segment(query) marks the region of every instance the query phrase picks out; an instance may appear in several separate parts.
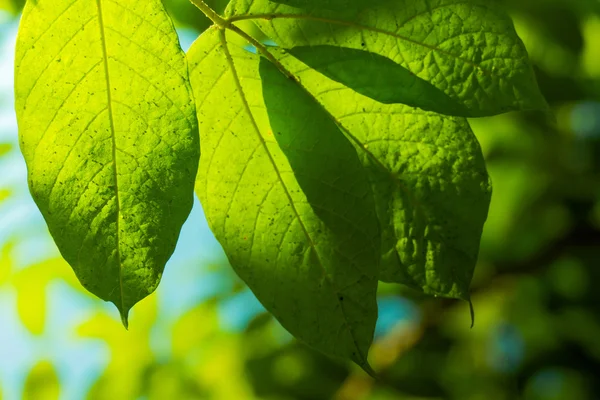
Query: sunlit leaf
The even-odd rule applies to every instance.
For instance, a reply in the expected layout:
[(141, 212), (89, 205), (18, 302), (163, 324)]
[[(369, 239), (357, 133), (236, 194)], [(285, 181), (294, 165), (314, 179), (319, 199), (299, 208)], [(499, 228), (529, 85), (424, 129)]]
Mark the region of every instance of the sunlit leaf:
[(5, 283), (11, 276), (14, 266), (13, 251), (14, 253), (15, 241), (13, 240), (9, 240), (2, 244), (0, 251), (0, 284)]
[(470, 112), (459, 102), (434, 86), (387, 58), (371, 52), (361, 50), (324, 45), (316, 46), (300, 46), (290, 49), (289, 53), (309, 66), (330, 78), (339, 82), (366, 96), (385, 104), (399, 103), (432, 111), (453, 115), (469, 116)]
[(117, 306), (126, 325), (128, 311), (137, 302), (155, 290), (161, 277), (164, 266), (174, 249), (180, 229), (192, 206), (194, 180), (199, 154), (197, 126), (191, 92), (187, 79), (187, 67), (174, 29), (159, 0), (138, 1), (36, 0), (27, 3), (20, 25), (16, 53), (16, 105), (21, 146), (28, 168), (30, 189), (63, 256), (73, 268), (82, 284), (93, 293)]
[(46, 322), (47, 309), (48, 305), (47, 298), (47, 285), (54, 280), (59, 279), (70, 285), (73, 289), (90, 296), (89, 292), (85, 291), (81, 286), (65, 261), (60, 258), (53, 258), (16, 270), (11, 277), (13, 286), (16, 290), (17, 300), (17, 309), (19, 317), (24, 326), (32, 333), (38, 335), (43, 333)]
[(208, 340), (213, 336), (218, 333), (219, 323), (216, 304), (213, 302), (205, 302), (184, 314), (175, 324), (173, 328), (173, 334), (172, 347), (174, 356), (178, 358), (183, 358), (192, 354), (194, 349), (198, 344)]
[(372, 338), (376, 315), (375, 297), (379, 254), (379, 231), (369, 182), (356, 152), (334, 121), (302, 87), (285, 76), (270, 63), (249, 52), (227, 43), (224, 33), (213, 29), (202, 35), (189, 52), (190, 74), (197, 101), (204, 157), (201, 163), (196, 187), (212, 231), (223, 246), (233, 267), (267, 309), (275, 315), (286, 329), (305, 342), (331, 355), (350, 358), (368, 369), (366, 355)]
[(8, 143), (0, 143), (0, 157), (1, 157), (9, 153), (13, 148), (12, 144)]
[(490, 201), (491, 189), (480, 147), (466, 120), (422, 111), (404, 105), (385, 105), (367, 98), (338, 83), (325, 78), (284, 53), (273, 52), (292, 74), (296, 75), (306, 88), (338, 122), (355, 145), (369, 174), (378, 209), (378, 213), (382, 234), (382, 259), (380, 280), (402, 283), (421, 290), (429, 294), (468, 299), (470, 282), (477, 259), (480, 238)]
[[(510, 19), (498, 4), (485, 0), (384, 1), (371, 4), (359, 13), (350, 10), (328, 9), (319, 0), (273, 2), (269, 0), (232, 0), (225, 14), (233, 20), (253, 20), (279, 45), (289, 49), (299, 46), (333, 46), (366, 51), (389, 59), (437, 88), (466, 109), (467, 113), (449, 109), (444, 113), (474, 116), (492, 115), (511, 110), (532, 109), (544, 109), (546, 104), (538, 89), (525, 48), (515, 32)], [(380, 79), (373, 71), (377, 70), (377, 64), (370, 64), (364, 75), (344, 74), (344, 83), (351, 87), (358, 86), (370, 79)], [(330, 72), (347, 68), (347, 64), (332, 59), (327, 68)], [(389, 75), (389, 63), (381, 63), (378, 74)], [(307, 58), (311, 49), (306, 49), (303, 55)], [(313, 54), (311, 58), (316, 59), (319, 55)], [(296, 5), (292, 7), (281, 3)]]
[(0, 202), (5, 200), (8, 199), (11, 195), (12, 194), (11, 190), (4, 188), (0, 188)]
[(118, 321), (103, 313), (97, 313), (78, 327), (77, 331), (78, 337), (100, 339), (107, 344), (110, 356), (110, 362), (101, 376), (94, 384), (89, 395), (88, 399), (122, 399), (137, 398), (141, 396), (144, 373), (156, 361), (150, 345), (151, 338), (150, 333), (157, 320), (157, 304), (155, 296), (150, 296), (140, 303), (133, 312), (131, 328), (127, 331), (123, 330)]
[(9, 12), (15, 15), (18, 14), (23, 7), (25, 2), (25, 0), (0, 0), (0, 10), (8, 11)]
[(58, 400), (60, 396), (60, 386), (58, 377), (54, 367), (49, 361), (42, 361), (38, 363), (30, 370), (25, 382), (25, 386), (22, 399), (27, 400)]
[(31, 333), (39, 335), (43, 333), (46, 321), (47, 307), (46, 296), (47, 298), (46, 288), (48, 281), (43, 276), (35, 275), (36, 269), (31, 268), (26, 268), (18, 273), (14, 283), (17, 290), (17, 311), (20, 319), (23, 324)]
[[(213, 301), (208, 301), (194, 308), (183, 315), (174, 325), (172, 339), (173, 357), (188, 366), (190, 371), (197, 380), (197, 384), (208, 393), (202, 398), (227, 399), (251, 399), (255, 398), (252, 387), (247, 383), (243, 370), (246, 352), (238, 334), (226, 333), (219, 329), (219, 318), (217, 304)], [(208, 364), (205, 360), (211, 360)]]

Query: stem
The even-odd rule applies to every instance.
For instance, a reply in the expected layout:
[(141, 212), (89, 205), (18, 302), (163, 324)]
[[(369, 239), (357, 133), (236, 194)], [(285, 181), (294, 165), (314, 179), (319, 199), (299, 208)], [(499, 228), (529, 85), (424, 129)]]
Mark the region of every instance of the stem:
[(213, 21), (215, 25), (222, 29), (229, 29), (244, 38), (250, 43), (270, 61), (284, 74), (289, 78), (296, 81), (298, 79), (286, 69), (268, 50), (264, 45), (248, 34), (233, 24), (231, 20), (222, 18), (203, 0), (190, 0), (192, 4), (193, 4), (204, 13), (206, 17)]
[(221, 28), (225, 28), (229, 23), (215, 12), (211, 7), (202, 0), (190, 0), (192, 4), (193, 4), (204, 13), (206, 17), (213, 21), (215, 25), (219, 26)]
[(265, 45), (261, 43), (251, 36), (233, 24), (229, 23), (227, 28), (236, 33), (245, 39), (251, 44), (264, 56), (272, 63), (285, 75), (289, 78), (297, 82), (297, 78), (280, 63), (270, 52)]

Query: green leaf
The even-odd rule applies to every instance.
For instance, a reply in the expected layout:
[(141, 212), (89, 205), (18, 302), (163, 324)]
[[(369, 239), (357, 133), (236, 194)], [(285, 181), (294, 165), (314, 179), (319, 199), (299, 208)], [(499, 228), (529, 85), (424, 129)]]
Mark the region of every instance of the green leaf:
[(7, 154), (11, 151), (13, 147), (11, 143), (0, 143), (0, 157), (1, 157)]
[(104, 300), (112, 301), (118, 308), (126, 325), (129, 308), (157, 288), (166, 262), (174, 250), (180, 229), (192, 206), (193, 188), (199, 155), (197, 125), (185, 58), (172, 25), (159, 0), (138, 1), (134, 0), (36, 0), (27, 3), (20, 25), (16, 53), (16, 107), (22, 151), (27, 163), (30, 189), (63, 256), (73, 268), (84, 287)]
[(2, 188), (0, 188), (0, 202), (1, 202), (7, 199), (12, 196), (12, 191), (8, 189)]
[[(512, 110), (543, 109), (547, 106), (540, 93), (524, 46), (516, 33), (509, 17), (493, 2), (485, 0), (440, 0), (424, 1), (404, 0), (380, 2), (357, 13), (326, 10), (314, 0), (304, 2), (307, 6), (299, 8), (266, 0), (232, 0), (225, 13), (232, 21), (249, 20), (256, 22), (261, 29), (279, 45), (287, 49), (299, 46), (333, 46), (365, 51), (385, 57), (426, 81), (466, 108), (468, 116), (476, 117), (492, 115)], [(344, 84), (351, 87), (361, 86), (370, 77), (377, 80), (377, 74), (389, 74), (389, 64), (385, 63), (377, 73), (376, 65), (372, 65), (368, 75), (358, 78), (340, 71), (336, 74), (346, 76)], [(329, 71), (347, 68), (347, 62), (329, 65)]]
[(354, 13), (368, 7), (373, 6), (373, 4), (385, 2), (391, 0), (371, 0), (367, 2), (363, 0), (272, 0), (273, 2), (299, 8), (313, 8), (325, 10), (334, 10), (338, 12), (349, 12)]
[(288, 52), (304, 63), (328, 77), (349, 87), (359, 93), (385, 104), (400, 103), (430, 111), (453, 115), (468, 116), (469, 112), (462, 104), (428, 82), (418, 77), (391, 60), (378, 54), (360, 50), (324, 45), (302, 46), (291, 48)]
[(376, 211), (366, 171), (362, 167), (355, 148), (346, 139), (334, 120), (296, 81), (285, 76), (267, 61), (226, 41), (225, 32), (210, 28), (189, 50), (190, 75), (197, 102), (203, 152), (196, 188), (211, 228), (223, 247), (233, 267), (267, 309), (294, 335), (308, 344), (330, 355), (352, 359), (368, 371), (367, 354), (372, 339), (377, 316), (376, 295), (380, 242)]
[(380, 280), (405, 284), (433, 295), (469, 299), (469, 286), (477, 259), (480, 239), (490, 202), (491, 188), (480, 147), (466, 119), (422, 111), (403, 105), (386, 105), (372, 100), (308, 68), (293, 57), (280, 50), (272, 52), (292, 75), (296, 77), (335, 119), (355, 145), (369, 176), (375, 197), (382, 234), (382, 260), (380, 270)]
[(14, 15), (18, 15), (18, 14), (23, 7), (25, 2), (25, 0), (0, 0), (0, 10), (9, 12)]
[(380, 280), (402, 283), (434, 295), (469, 299), (469, 286), (477, 258), (480, 238), (490, 201), (491, 187), (479, 145), (465, 119), (445, 117), (438, 114), (422, 112), (406, 106), (379, 104), (321, 75), (283, 53), (276, 55), (289, 73), (298, 79), (335, 119), (355, 145), (369, 174), (376, 200), (382, 232), (382, 259)]
[(52, 363), (44, 360), (36, 363), (29, 372), (25, 380), (22, 398), (25, 400), (50, 400), (59, 399), (61, 394), (59, 377)]

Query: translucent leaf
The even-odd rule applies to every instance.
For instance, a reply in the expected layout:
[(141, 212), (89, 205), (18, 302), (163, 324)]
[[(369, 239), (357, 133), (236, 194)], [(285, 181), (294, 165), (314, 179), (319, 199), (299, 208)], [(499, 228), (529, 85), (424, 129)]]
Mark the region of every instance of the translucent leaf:
[(469, 116), (469, 111), (460, 103), (428, 82), (418, 77), (388, 58), (367, 51), (324, 45), (317, 46), (301, 46), (290, 49), (289, 53), (312, 68), (328, 77), (341, 83), (366, 96), (385, 104), (399, 103), (421, 108), (426, 110), (453, 115)]
[(165, 264), (173, 251), (182, 225), (192, 207), (193, 187), (199, 155), (197, 125), (184, 55), (180, 49), (175, 31), (159, 0), (136, 1), (80, 0), (38, 0), (28, 2), (23, 13), (17, 41), (15, 89), (17, 114), (21, 146), (28, 168), (30, 189), (63, 256), (73, 268), (84, 287), (104, 300), (111, 301), (118, 307), (126, 325), (129, 308), (157, 288)]
[[(487, 116), (512, 110), (543, 109), (547, 106), (540, 93), (524, 46), (514, 30), (511, 20), (496, 3), (485, 0), (379, 1), (357, 13), (351, 10), (328, 9), (316, 1), (301, 1), (232, 0), (225, 13), (232, 21), (249, 20), (255, 21), (263, 31), (279, 45), (290, 50), (297, 46), (334, 46), (370, 52), (389, 59), (418, 77), (430, 83), (465, 108), (468, 116)], [(381, 63), (381, 70), (375, 73), (377, 65), (371, 65), (365, 75), (345, 74), (345, 84), (353, 88), (371, 79), (378, 79), (377, 74), (389, 74), (389, 63)], [(347, 68), (347, 64), (333, 61), (328, 67), (329, 71)], [(448, 113), (462, 115), (466, 113), (444, 110)]]
[[(165, 7), (169, 13), (177, 22), (193, 28), (201, 32), (203, 31), (211, 25), (211, 21), (202, 14), (203, 13), (188, 0), (162, 0)], [(227, 4), (227, 0), (207, 0), (206, 3), (217, 12), (222, 12), (225, 8)]]
[(203, 152), (196, 188), (211, 228), (223, 247), (233, 267), (267, 309), (294, 335), (315, 348), (334, 356), (350, 358), (368, 370), (367, 357), (376, 319), (376, 291), (380, 242), (375, 207), (366, 172), (362, 167), (356, 151), (331, 117), (298, 83), (285, 76), (267, 61), (226, 41), (225, 33), (212, 29), (203, 34), (189, 52), (190, 76), (197, 101)]
[(491, 188), (480, 147), (466, 120), (423, 111), (402, 105), (386, 105), (372, 100), (338, 83), (307, 67), (282, 51), (272, 51), (282, 64), (335, 119), (355, 145), (369, 176), (376, 201), (382, 236), (382, 260), (380, 271), (380, 280), (405, 284), (433, 295), (468, 299), (470, 282), (477, 259), (483, 224), (486, 218), (491, 196)]

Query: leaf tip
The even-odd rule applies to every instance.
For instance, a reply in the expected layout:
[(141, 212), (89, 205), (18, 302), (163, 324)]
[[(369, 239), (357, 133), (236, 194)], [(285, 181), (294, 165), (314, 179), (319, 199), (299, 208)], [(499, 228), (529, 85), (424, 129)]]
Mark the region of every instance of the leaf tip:
[(475, 319), (475, 314), (473, 304), (470, 298), (468, 300), (469, 304), (471, 320), (471, 324), (470, 328), (472, 329), (474, 327)]
[(120, 314), (122, 323), (126, 330), (128, 330), (128, 324), (129, 326), (128, 319), (129, 309), (125, 310), (123, 310), (119, 309)]
[(376, 380), (379, 380), (379, 378), (377, 374), (373, 369), (369, 363), (369, 362), (365, 360), (364, 362), (359, 363), (359, 366), (372, 378)]

